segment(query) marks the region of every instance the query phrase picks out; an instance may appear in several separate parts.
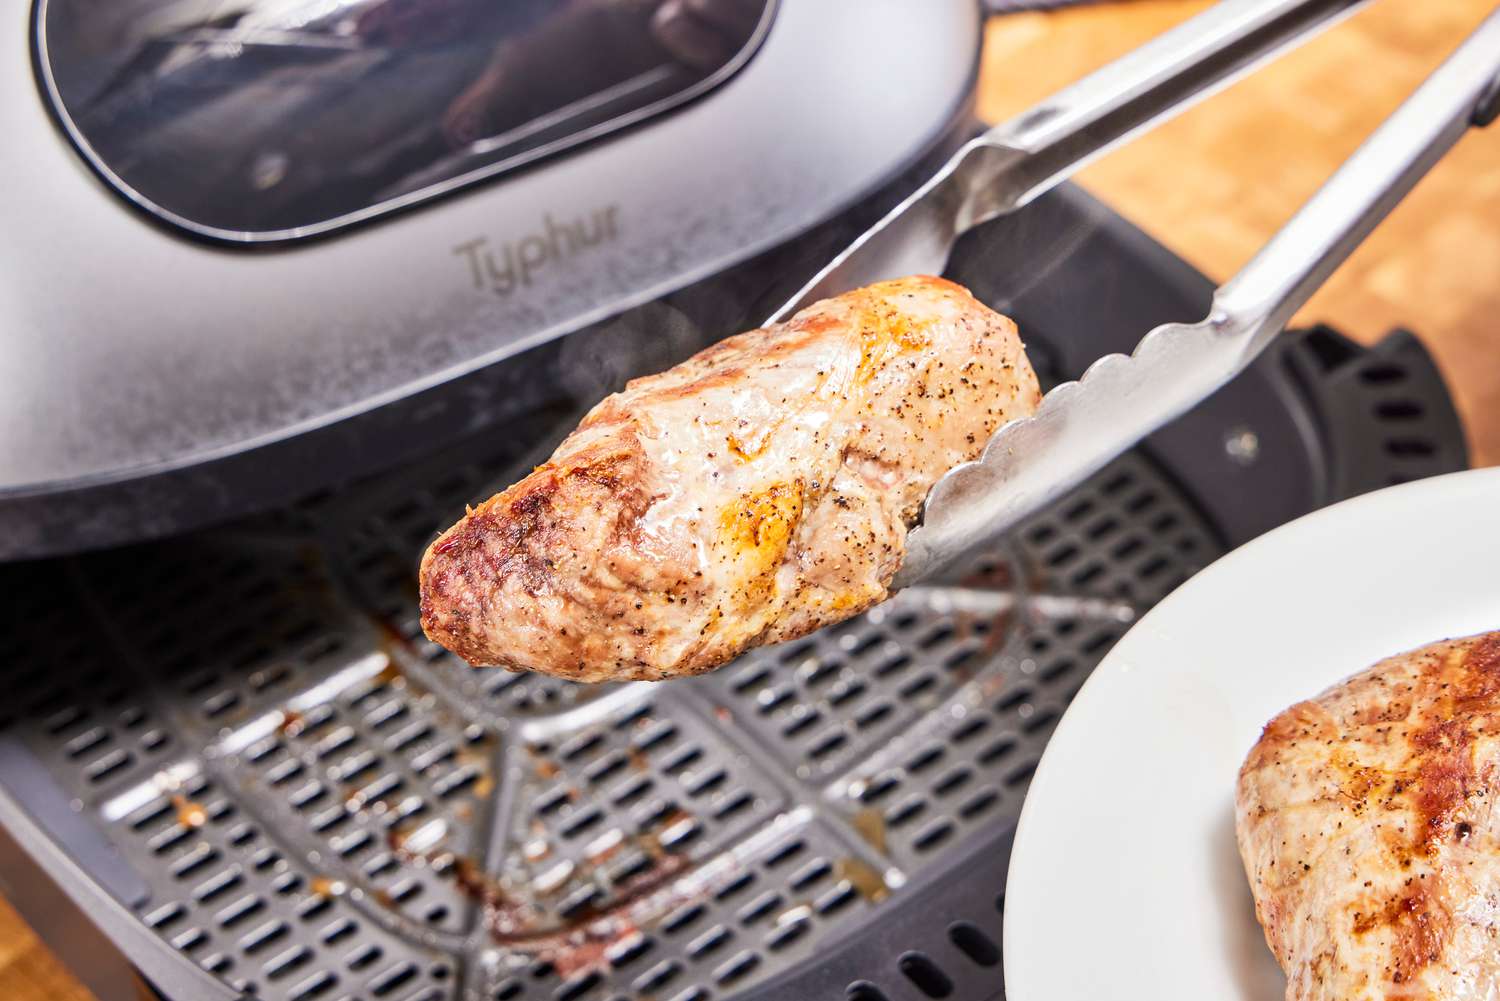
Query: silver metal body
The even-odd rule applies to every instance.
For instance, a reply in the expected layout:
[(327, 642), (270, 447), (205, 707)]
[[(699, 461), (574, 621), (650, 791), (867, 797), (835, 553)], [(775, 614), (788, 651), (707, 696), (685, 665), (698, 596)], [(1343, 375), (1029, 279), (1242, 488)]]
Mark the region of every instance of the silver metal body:
[[(784, 0), (756, 56), (735, 76), (702, 100), (541, 166), (342, 235), (284, 249), (238, 251), (194, 241), (154, 225), (99, 181), (48, 116), (28, 59), (28, 21), (17, 12), (0, 30), (9, 58), (0, 61), (0, 216), (6, 220), (0, 267), (0, 499), (58, 493), (195, 465), (320, 428), (447, 381), (724, 270), (832, 215), (911, 163), (970, 100), (981, 18), (974, 0), (913, 4), (897, 0)], [(487, 259), (504, 275), (506, 253), (544, 258), (510, 283), (491, 281)], [(551, 230), (581, 225), (608, 237), (574, 252)]]

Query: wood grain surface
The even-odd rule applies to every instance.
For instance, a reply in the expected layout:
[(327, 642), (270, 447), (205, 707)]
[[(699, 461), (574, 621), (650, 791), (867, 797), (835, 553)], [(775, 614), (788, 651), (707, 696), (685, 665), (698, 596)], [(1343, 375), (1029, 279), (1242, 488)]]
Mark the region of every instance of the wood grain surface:
[(0, 900), (0, 999), (7, 1001), (91, 1001), (92, 997), (61, 965), (50, 951), (5, 901)]
[[(1442, 4), (1382, 0), (1303, 48), (1083, 171), (1082, 183), (1170, 248), (1217, 280), (1231, 275), (1455, 44), (1487, 14), (1491, 0), (1446, 0)], [(1464, 415), (1476, 464), (1500, 464), (1500, 131), (1499, 127), (1467, 137), (1307, 307), (1301, 319), (1329, 321), (1357, 339), (1374, 341), (1395, 325), (1413, 328), (1434, 352)], [(1204, 0), (1133, 0), (1051, 13), (1008, 15), (988, 25), (979, 110), (989, 121), (1006, 117), (1208, 5)], [(0, 999), (11, 1001), (86, 1001), (89, 997), (10, 907), (0, 900)]]

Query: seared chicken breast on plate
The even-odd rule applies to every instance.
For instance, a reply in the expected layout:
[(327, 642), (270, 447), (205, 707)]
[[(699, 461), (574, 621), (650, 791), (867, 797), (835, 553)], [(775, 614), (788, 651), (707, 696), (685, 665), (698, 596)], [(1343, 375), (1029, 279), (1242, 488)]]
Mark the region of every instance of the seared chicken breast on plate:
[(930, 485), (951, 467), (977, 457), (997, 426), (1033, 412), (1041, 396), (1015, 325), (951, 282), (929, 276), (878, 283), (813, 305), (783, 323), (726, 339), (662, 374), (637, 379), (596, 406), (546, 463), (519, 482), (474, 508), (427, 549), (420, 571), (422, 625), (428, 636), (475, 664), (535, 670), (582, 682), (666, 678), (708, 671), (756, 645), (787, 640), (859, 613), (885, 598), (903, 556), (905, 539)]
[(1240, 770), (1236, 800), (1237, 838), (1266, 940), (1288, 978), (1286, 1001), (1492, 1001), (1500, 996), (1500, 819), (1495, 815), (1500, 786), (1500, 631), (1432, 644), (1382, 661), (1317, 696), (1286, 709), (1268, 724)]

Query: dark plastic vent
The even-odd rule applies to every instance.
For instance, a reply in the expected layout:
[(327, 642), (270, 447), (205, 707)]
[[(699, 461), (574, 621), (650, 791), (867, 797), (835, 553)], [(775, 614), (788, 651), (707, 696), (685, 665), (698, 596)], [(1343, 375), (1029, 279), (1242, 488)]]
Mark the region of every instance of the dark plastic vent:
[(949, 926), (949, 939), (961, 952), (973, 962), (984, 967), (991, 967), (999, 964), (1001, 957), (999, 946), (982, 930), (977, 925), (967, 921), (958, 921)]
[(1466, 467), (1468, 458), (1461, 426), (1432, 359), (1410, 331), (1397, 329), (1367, 351), (1332, 329), (1320, 325), (1289, 339), (1281, 350), (1285, 364), (1303, 386), (1331, 442), (1330, 457), (1333, 496), (1341, 498)]
[(954, 989), (952, 980), (928, 957), (923, 953), (912, 951), (902, 955), (898, 961), (898, 967), (904, 976), (925, 995), (930, 998), (939, 999), (950, 997)]

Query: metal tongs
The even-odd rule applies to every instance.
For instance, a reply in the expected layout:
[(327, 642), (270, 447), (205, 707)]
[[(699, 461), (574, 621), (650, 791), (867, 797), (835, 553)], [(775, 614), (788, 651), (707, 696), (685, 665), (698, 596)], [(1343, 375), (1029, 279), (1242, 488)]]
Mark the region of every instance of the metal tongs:
[[(1208, 316), (1197, 324), (1168, 323), (1148, 333), (1130, 356), (1110, 355), (1097, 360), (1080, 379), (1051, 389), (1034, 415), (998, 428), (979, 459), (950, 469), (930, 490), (893, 589), (916, 584), (1056, 499), (1141, 439), (1191, 408), (1248, 366), (1308, 298), (1470, 127), (1488, 125), (1500, 108), (1500, 13), (1498, 9), (1408, 98), (1242, 270), (1217, 290)], [(941, 274), (955, 239), (967, 229), (1025, 205), (1101, 153), (1179, 111), (1359, 7), (1362, 0), (1226, 0), (967, 144), (932, 179), (840, 254), (771, 319), (776, 321), (819, 299), (879, 280), (915, 273)]]

